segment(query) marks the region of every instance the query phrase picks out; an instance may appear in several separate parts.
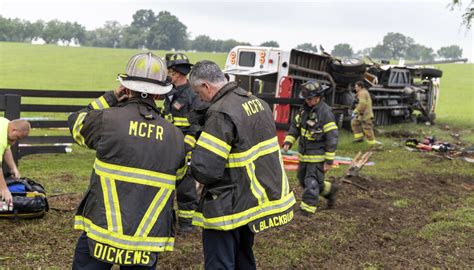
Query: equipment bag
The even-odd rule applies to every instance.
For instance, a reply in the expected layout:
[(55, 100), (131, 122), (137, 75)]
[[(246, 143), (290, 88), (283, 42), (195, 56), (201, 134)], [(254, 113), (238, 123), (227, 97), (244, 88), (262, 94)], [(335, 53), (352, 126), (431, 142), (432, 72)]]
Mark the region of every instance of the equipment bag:
[(42, 185), (28, 178), (12, 179), (14, 178), (8, 178), (5, 180), (13, 198), (13, 209), (9, 208), (9, 209), (0, 208), (0, 218), (21, 219), (39, 218), (44, 216), (44, 215), (49, 209), (48, 203), (45, 191)]

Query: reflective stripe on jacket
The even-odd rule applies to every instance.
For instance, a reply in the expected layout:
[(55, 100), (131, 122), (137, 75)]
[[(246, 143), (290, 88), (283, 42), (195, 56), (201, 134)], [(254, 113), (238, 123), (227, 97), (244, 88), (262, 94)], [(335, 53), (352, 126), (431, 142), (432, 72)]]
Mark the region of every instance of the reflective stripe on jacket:
[(152, 100), (132, 99), (119, 105), (112, 91), (92, 102), (87, 108), (72, 114), (69, 118), (69, 126), (74, 139), (80, 145), (96, 150), (96, 158), (90, 180), (89, 188), (77, 211), (74, 228), (85, 231), (88, 237), (98, 242), (122, 249), (156, 252), (173, 250), (174, 241), (173, 222), (173, 200), (176, 181), (185, 175), (184, 158), (184, 138), (180, 130), (162, 118)]
[(334, 161), (338, 138), (338, 129), (336, 124), (334, 115), (330, 107), (325, 102), (321, 100), (316, 106), (310, 107), (304, 104), (301, 110), (295, 117), (285, 138), (285, 144), (289, 144), (291, 146), (299, 137), (298, 153), (300, 163), (301, 162), (326, 162), (330, 164)]
[[(205, 125), (192, 156), (191, 171), (196, 180), (205, 185), (202, 194), (198, 208), (193, 216), (193, 224), (207, 229), (230, 230), (254, 222), (259, 222), (264, 225), (252, 229), (256, 231), (285, 224), (293, 218), (292, 207), (295, 203), (295, 198), (290, 188), (283, 164), (276, 135), (276, 130), (271, 110), (267, 104), (231, 82), (225, 85), (216, 95), (211, 102), (211, 106), (207, 112)], [(284, 219), (279, 217), (286, 214)]]

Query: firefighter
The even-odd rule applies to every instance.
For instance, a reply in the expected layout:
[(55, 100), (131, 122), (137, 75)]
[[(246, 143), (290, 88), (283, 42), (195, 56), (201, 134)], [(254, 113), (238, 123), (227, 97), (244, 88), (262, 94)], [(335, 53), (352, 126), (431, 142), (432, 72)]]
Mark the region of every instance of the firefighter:
[(75, 218), (74, 228), (83, 231), (76, 246), (72, 269), (110, 269), (114, 263), (122, 269), (156, 269), (158, 252), (173, 250), (174, 240), (173, 223), (174, 219), (173, 204), (175, 184), (185, 173), (185, 163), (184, 138), (180, 130), (162, 118), (154, 100), (159, 95), (164, 95), (172, 89), (172, 85), (166, 81), (167, 69), (163, 60), (151, 53), (140, 53), (131, 58), (126, 67), (126, 73), (118, 76), (121, 85), (114, 92), (108, 92), (93, 101), (84, 109), (72, 114), (69, 118), (69, 127), (74, 139), (79, 145), (96, 150), (96, 156), (88, 190), (78, 208)]
[(254, 234), (261, 231), (289, 223), (293, 218), (293, 206), (296, 202), (285, 172), (279, 148), (272, 111), (268, 104), (241, 88), (234, 82), (228, 82), (219, 67), (212, 61), (201, 61), (194, 66), (190, 75), (191, 85), (201, 99), (211, 104), (207, 112), (204, 128), (196, 144), (191, 161), (191, 173), (204, 186), (198, 207), (193, 218), (193, 224), (203, 228), (202, 234), (205, 269), (257, 269), (253, 252)]
[[(197, 134), (201, 129), (201, 125), (190, 115), (195, 110), (203, 106), (203, 104), (191, 88), (187, 76), (192, 66), (185, 54), (177, 53), (175, 54), (168, 54), (166, 58), (167, 60), (168, 74), (174, 87), (166, 96), (164, 100), (164, 114), (165, 118), (181, 130), (185, 136), (185, 146), (188, 159), (190, 159), (191, 152), (194, 148), (196, 142)], [(191, 232), (193, 228), (192, 223), (192, 217), (194, 212), (197, 207), (197, 200), (196, 183), (192, 176), (188, 173), (177, 188), (177, 201), (178, 209), (177, 213), (179, 229), (178, 232), (184, 233)]]
[(9, 175), (8, 173), (4, 173), (1, 165), (3, 165), (3, 159), (10, 170), (11, 176), (16, 179), (20, 179), (20, 173), (15, 163), (11, 149), (10, 150), (11, 145), (14, 145), (17, 141), (27, 137), (30, 131), (30, 125), (28, 121), (22, 119), (18, 119), (10, 121), (4, 117), (0, 117), (0, 200), (4, 200), (7, 204), (12, 205), (13, 201), (12, 196), (9, 190), (5, 181), (5, 176)]
[(335, 119), (330, 107), (322, 100), (326, 89), (316, 81), (308, 81), (300, 86), (300, 97), (305, 99), (303, 106), (292, 122), (289, 130), (283, 144), (283, 150), (287, 152), (294, 142), (299, 138), (298, 154), (299, 158), (299, 165), (297, 175), (299, 181), (304, 190), (300, 207), (301, 214), (308, 216), (316, 212), (320, 194), (327, 199), (329, 208), (333, 207), (335, 203), (335, 194), (337, 189), (333, 183), (324, 180), (324, 175), (332, 166), (338, 141), (338, 130)]
[(362, 142), (365, 138), (370, 146), (380, 145), (381, 143), (375, 140), (373, 128), (373, 120), (374, 116), (372, 108), (372, 101), (369, 93), (362, 81), (359, 81), (355, 83), (355, 86), (357, 105), (352, 115), (351, 125), (354, 136), (354, 142)]

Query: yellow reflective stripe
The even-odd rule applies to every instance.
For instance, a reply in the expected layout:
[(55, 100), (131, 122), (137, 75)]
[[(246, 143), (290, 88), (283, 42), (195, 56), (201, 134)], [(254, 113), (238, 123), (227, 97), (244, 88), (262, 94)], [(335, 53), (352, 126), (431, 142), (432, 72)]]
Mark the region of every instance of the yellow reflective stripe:
[(375, 139), (373, 140), (367, 140), (367, 143), (370, 145), (375, 145), (376, 144), (376, 140)]
[(325, 152), (325, 159), (328, 160), (334, 160), (335, 158), (335, 152)]
[(103, 162), (98, 159), (96, 159), (94, 166), (96, 173), (97, 174), (104, 177), (108, 177), (117, 180), (139, 184), (146, 185), (163, 188), (175, 189), (176, 175), (172, 175), (148, 170), (117, 165)]
[(75, 220), (74, 229), (86, 231), (88, 237), (98, 242), (110, 245), (118, 248), (132, 250), (138, 250), (154, 252), (172, 251), (174, 246), (174, 237), (141, 237), (131, 236), (109, 231), (92, 223), (92, 221), (82, 216), (75, 216)]
[(98, 109), (105, 109), (110, 108), (109, 104), (107, 102), (104, 97), (105, 96), (102, 96), (92, 101), (91, 104), (92, 107), (97, 110)]
[(104, 108), (110, 108), (109, 104), (107, 102), (103, 96), (102, 95), (99, 99), (100, 103), (102, 104)]
[(196, 138), (195, 140), (194, 136), (190, 135), (186, 135), (184, 138), (184, 142), (186, 143), (193, 148), (194, 148), (196, 143)]
[(190, 220), (193, 216), (195, 211), (193, 210), (178, 210), (177, 213), (178, 213), (178, 217), (185, 218), (189, 218)]
[(185, 165), (177, 170), (177, 172), (176, 176), (177, 180), (181, 180), (185, 176), (187, 172), (188, 166), (186, 163)]
[(120, 208), (118, 200), (118, 195), (116, 189), (115, 183), (113, 179), (106, 178), (104, 177), (100, 177), (101, 185), (103, 193), (105, 210), (108, 230), (119, 233), (123, 233), (122, 223), (121, 216)]
[(176, 126), (190, 126), (190, 124), (187, 118), (185, 117), (173, 117), (173, 124)]
[(311, 206), (303, 202), (302, 201), (300, 206), (301, 208), (302, 209), (306, 211), (311, 213), (315, 213), (317, 208), (316, 206)]
[(328, 181), (324, 181), (323, 184), (323, 192), (320, 194), (323, 196), (325, 196), (329, 194), (331, 190), (332, 184), (332, 183)]
[(255, 145), (249, 149), (243, 152), (237, 153), (233, 153), (229, 154), (228, 158), (228, 162), (225, 166), (229, 168), (238, 167), (243, 167), (253, 162), (260, 157), (274, 152), (278, 152), (280, 150), (277, 137), (272, 138), (267, 140), (259, 143)]
[(330, 122), (326, 124), (323, 127), (324, 132), (326, 133), (332, 130), (338, 129), (337, 128), (337, 126), (335, 122)]
[(293, 144), (296, 140), (296, 138), (290, 135), (287, 135), (285, 138), (284, 142), (289, 142), (287, 143)]
[(246, 170), (250, 181), (250, 186), (252, 194), (256, 197), (259, 203), (259, 204), (263, 204), (269, 200), (264, 188), (261, 185), (258, 181), (255, 172), (255, 166), (252, 162), (246, 166)]
[(355, 133), (354, 136), (355, 139), (359, 139), (363, 137), (364, 136), (363, 133)]
[(204, 132), (202, 132), (196, 144), (208, 150), (213, 153), (222, 157), (227, 160), (230, 151), (232, 147), (225, 142), (216, 137), (215, 137), (208, 133)]
[(112, 197), (110, 193), (104, 177), (100, 177), (100, 180), (103, 194), (105, 211), (108, 230), (117, 232), (116, 228), (114, 228), (115, 223), (112, 217), (112, 211), (113, 206), (111, 206)]
[(286, 172), (284, 168), (284, 164), (281, 152), (279, 152), (279, 157), (280, 165), (282, 176), (282, 197), (289, 193), (289, 182), (287, 177)]
[(100, 108), (97, 102), (95, 100), (90, 103), (90, 104), (94, 110), (96, 110), (100, 109)]
[(202, 227), (206, 229), (210, 229), (229, 230), (240, 227), (260, 218), (271, 215), (282, 213), (292, 208), (296, 202), (293, 191), (280, 199), (275, 201), (269, 201), (261, 205), (253, 207), (242, 212), (220, 217), (208, 218), (204, 217), (203, 214), (196, 211), (194, 214), (192, 223), (194, 225)]
[(172, 114), (168, 114), (164, 116), (165, 120), (167, 120), (167, 121), (172, 123), (173, 121), (173, 119)]
[(166, 189), (161, 188), (157, 193), (149, 206), (140, 223), (134, 235), (140, 237), (147, 237), (151, 230), (154, 226), (160, 214), (167, 203), (173, 191)]
[(78, 115), (78, 116), (72, 130), (73, 138), (80, 146), (86, 146), (85, 142), (85, 138), (80, 133), (83, 127), (83, 122), (87, 114), (86, 112), (83, 112)]
[(305, 129), (306, 128), (301, 127), (300, 129), (300, 133), (308, 140), (314, 140), (316, 139), (312, 138), (312, 133)]
[(299, 161), (304, 162), (321, 162), (325, 161), (326, 158), (325, 155), (306, 155), (298, 154)]
[(123, 227), (122, 223), (121, 210), (119, 202), (117, 190), (116, 183), (114, 179), (111, 179), (110, 185), (111, 187), (111, 191), (113, 199), (113, 203), (115, 211), (115, 218), (117, 222), (117, 226), (118, 230), (119, 233), (123, 233)]

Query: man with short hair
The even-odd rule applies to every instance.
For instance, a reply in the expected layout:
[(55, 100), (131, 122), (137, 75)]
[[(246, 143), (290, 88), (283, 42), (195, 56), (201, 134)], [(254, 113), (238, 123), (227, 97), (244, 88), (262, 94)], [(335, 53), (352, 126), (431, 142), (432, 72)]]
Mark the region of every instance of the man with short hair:
[(211, 104), (207, 112), (204, 128), (197, 142), (191, 161), (191, 173), (204, 187), (198, 208), (193, 216), (193, 224), (203, 228), (202, 234), (205, 269), (257, 269), (253, 252), (254, 234), (267, 229), (287, 224), (293, 219), (294, 195), (290, 188), (280, 153), (272, 111), (266, 103), (240, 87), (234, 82), (228, 82), (218, 65), (210, 61), (201, 61), (194, 65), (190, 75), (190, 83), (201, 99)]
[[(0, 117), (0, 164), (4, 160), (10, 169), (11, 176), (16, 179), (20, 179), (20, 173), (15, 163), (10, 147), (20, 140), (28, 136), (31, 128), (29, 122), (22, 119), (18, 119), (11, 121), (3, 117)], [(3, 199), (7, 204), (12, 204), (12, 196), (6, 184), (5, 179), (5, 175), (3, 171), (3, 166), (0, 166), (0, 199)]]
[[(168, 74), (174, 87), (164, 98), (164, 109), (163, 113), (165, 118), (181, 130), (185, 136), (185, 147), (188, 161), (191, 157), (191, 153), (194, 148), (198, 134), (202, 128), (192, 115), (196, 109), (201, 108), (203, 104), (191, 88), (187, 76), (190, 71), (192, 66), (189, 62), (187, 56), (181, 53), (167, 54), (167, 60)], [(178, 209), (177, 213), (178, 219), (178, 233), (185, 233), (191, 232), (193, 228), (192, 223), (192, 217), (198, 204), (197, 200), (196, 183), (193, 177), (188, 172), (177, 188), (177, 201)]]
[(292, 122), (283, 145), (283, 150), (288, 151), (295, 141), (299, 138), (298, 152), (299, 162), (297, 177), (303, 189), (302, 201), (300, 206), (301, 214), (309, 216), (316, 212), (320, 194), (327, 199), (329, 208), (333, 207), (335, 203), (335, 194), (337, 190), (335, 186), (330, 182), (324, 180), (325, 173), (331, 168), (335, 157), (335, 152), (338, 141), (338, 129), (331, 108), (323, 100), (326, 88), (316, 81), (308, 81), (300, 86), (300, 97), (305, 99), (303, 106)]
[(72, 269), (110, 269), (113, 264), (119, 264), (121, 269), (156, 269), (158, 252), (172, 251), (174, 244), (173, 223), (174, 219), (173, 206), (175, 183), (185, 174), (184, 157), (184, 138), (180, 130), (162, 118), (154, 99), (169, 92), (173, 86), (167, 81), (167, 69), (163, 59), (150, 53), (140, 53), (131, 58), (126, 67), (126, 73), (118, 76), (121, 85), (114, 92), (108, 92), (93, 101), (84, 109), (72, 114), (69, 118), (69, 127), (75, 141), (80, 145), (96, 150), (96, 158), (88, 190), (77, 210), (74, 228), (83, 231), (76, 246)]

